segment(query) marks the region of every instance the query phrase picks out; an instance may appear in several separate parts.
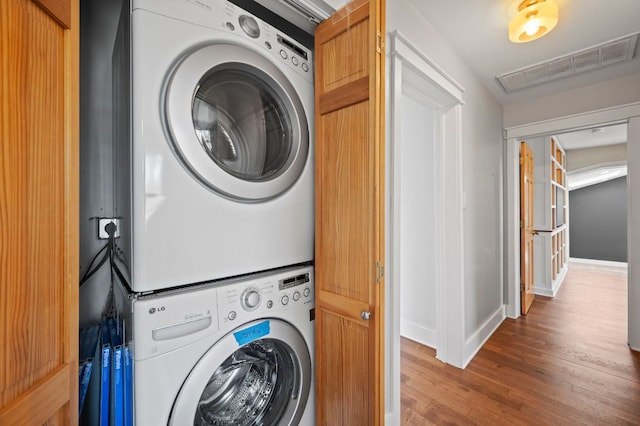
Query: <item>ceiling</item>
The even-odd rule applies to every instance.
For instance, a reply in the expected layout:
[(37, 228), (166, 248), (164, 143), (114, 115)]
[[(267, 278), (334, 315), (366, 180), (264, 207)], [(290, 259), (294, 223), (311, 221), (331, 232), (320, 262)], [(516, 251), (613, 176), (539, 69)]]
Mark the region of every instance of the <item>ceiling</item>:
[(564, 91), (634, 73), (640, 73), (640, 55), (636, 48), (635, 58), (630, 61), (591, 71), (507, 93), (497, 81), (496, 76), (562, 56), (621, 37), (640, 32), (640, 0), (557, 0), (559, 8), (559, 21), (555, 29), (541, 38), (527, 43), (516, 44), (509, 41), (507, 31), (509, 20), (516, 13), (520, 0), (409, 0), (455, 50), (470, 67), (501, 104), (506, 105), (557, 92)]

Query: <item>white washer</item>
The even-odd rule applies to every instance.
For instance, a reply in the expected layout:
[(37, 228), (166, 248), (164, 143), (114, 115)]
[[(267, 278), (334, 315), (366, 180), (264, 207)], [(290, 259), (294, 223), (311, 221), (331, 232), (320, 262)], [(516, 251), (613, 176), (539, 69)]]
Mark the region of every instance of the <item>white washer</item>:
[(222, 0), (132, 0), (124, 5), (114, 50), (115, 144), (115, 211), (121, 222), (121, 237), (117, 240), (118, 254), (134, 292), (146, 292), (228, 277), (311, 261), (313, 257), (313, 97), (312, 52), (292, 38), (232, 3)]
[(314, 284), (313, 267), (288, 268), (274, 272), (180, 290), (172, 290), (145, 296), (129, 297), (122, 287), (116, 292), (119, 310), (133, 331), (135, 418), (138, 425), (288, 425), (314, 425), (315, 401), (313, 366), (314, 336), (313, 305)]

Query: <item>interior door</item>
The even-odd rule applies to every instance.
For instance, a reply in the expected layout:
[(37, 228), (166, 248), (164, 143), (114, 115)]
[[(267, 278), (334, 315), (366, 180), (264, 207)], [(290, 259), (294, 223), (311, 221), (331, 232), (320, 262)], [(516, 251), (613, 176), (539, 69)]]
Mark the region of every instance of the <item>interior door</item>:
[(520, 211), (521, 247), (520, 246), (521, 257), (520, 267), (521, 273), (521, 311), (523, 315), (526, 315), (533, 302), (535, 297), (534, 290), (534, 233), (534, 191), (533, 187), (534, 181), (534, 157), (533, 152), (525, 141), (521, 142), (520, 159)]
[(78, 313), (78, 163), (79, 5), (77, 0), (4, 0), (0, 4), (0, 38), (2, 45), (0, 64), (0, 131), (2, 135), (0, 156), (0, 425), (76, 425), (78, 418), (78, 376), (77, 365)]
[(384, 0), (354, 0), (317, 27), (315, 37), (316, 71), (315, 77), (316, 175), (316, 234), (315, 257), (316, 279), (316, 361), (317, 425), (378, 425), (384, 423), (384, 371), (383, 367), (384, 293), (383, 265), (384, 247), (384, 20)]

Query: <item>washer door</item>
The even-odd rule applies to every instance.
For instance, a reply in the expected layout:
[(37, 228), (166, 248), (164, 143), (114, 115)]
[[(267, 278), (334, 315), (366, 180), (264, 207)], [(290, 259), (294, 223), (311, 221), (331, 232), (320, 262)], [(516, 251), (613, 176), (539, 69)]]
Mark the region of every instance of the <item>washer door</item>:
[(215, 344), (200, 360), (186, 379), (174, 404), (169, 425), (182, 426), (193, 422), (194, 426), (215, 425), (298, 425), (307, 403), (311, 380), (311, 360), (308, 348), (299, 332), (289, 323), (274, 318), (249, 323), (231, 332)]
[(282, 72), (265, 57), (245, 47), (227, 44), (207, 45), (194, 51), (177, 64), (166, 87), (165, 98), (166, 125), (174, 151), (191, 174), (207, 187), (229, 198), (244, 201), (258, 201), (273, 198), (290, 188), (302, 173), (309, 150), (309, 130), (303, 106), (294, 88)]

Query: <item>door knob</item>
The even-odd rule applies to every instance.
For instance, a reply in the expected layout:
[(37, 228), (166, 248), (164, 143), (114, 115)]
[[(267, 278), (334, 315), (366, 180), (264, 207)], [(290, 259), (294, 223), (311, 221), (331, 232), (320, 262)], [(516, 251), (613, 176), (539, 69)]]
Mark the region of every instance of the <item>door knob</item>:
[(368, 321), (370, 318), (370, 312), (366, 311), (362, 311), (364, 312), (361, 312), (361, 318), (366, 321)]

